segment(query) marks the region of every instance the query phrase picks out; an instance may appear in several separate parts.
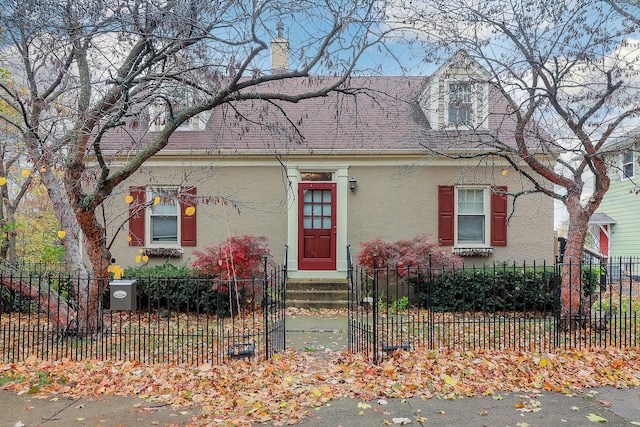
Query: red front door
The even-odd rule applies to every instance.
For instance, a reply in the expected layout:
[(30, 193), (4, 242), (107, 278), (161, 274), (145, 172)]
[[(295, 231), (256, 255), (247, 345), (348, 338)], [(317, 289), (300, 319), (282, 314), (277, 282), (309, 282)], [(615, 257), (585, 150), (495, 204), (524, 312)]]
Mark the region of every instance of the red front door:
[(302, 270), (335, 270), (336, 266), (336, 184), (325, 182), (305, 182), (299, 184), (298, 198), (299, 213), (298, 268)]

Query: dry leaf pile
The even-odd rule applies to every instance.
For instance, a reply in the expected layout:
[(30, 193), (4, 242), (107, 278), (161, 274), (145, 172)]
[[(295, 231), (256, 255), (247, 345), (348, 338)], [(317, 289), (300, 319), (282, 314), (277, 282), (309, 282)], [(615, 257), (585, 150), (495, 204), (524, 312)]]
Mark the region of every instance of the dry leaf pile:
[(287, 351), (266, 362), (234, 361), (224, 365), (205, 364), (195, 367), (158, 364), (148, 365), (136, 362), (74, 362), (67, 360), (47, 362), (31, 358), (22, 363), (0, 364), (0, 387), (17, 392), (52, 396), (71, 396), (129, 395), (162, 402), (183, 408), (200, 408), (200, 415), (193, 420), (193, 425), (249, 425), (267, 421), (280, 425), (293, 423), (311, 415), (314, 408), (321, 406), (333, 399), (348, 397), (369, 400), (394, 397), (451, 398), (492, 394), (509, 391), (553, 391), (570, 393), (578, 389), (607, 385), (617, 387), (640, 387), (640, 354), (637, 350), (608, 348), (589, 351), (561, 351), (545, 354), (521, 353), (509, 351), (437, 351), (422, 349), (412, 352), (398, 352), (379, 365), (374, 365), (360, 355), (328, 353), (321, 355)]

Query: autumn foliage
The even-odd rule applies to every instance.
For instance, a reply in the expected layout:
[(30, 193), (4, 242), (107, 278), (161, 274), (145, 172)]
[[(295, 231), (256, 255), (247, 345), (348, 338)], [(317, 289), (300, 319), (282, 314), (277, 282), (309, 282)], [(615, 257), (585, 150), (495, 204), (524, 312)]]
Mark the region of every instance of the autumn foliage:
[(202, 251), (193, 251), (195, 259), (191, 266), (196, 269), (202, 274), (217, 276), (223, 280), (242, 280), (254, 278), (260, 275), (264, 267), (265, 258), (269, 261), (272, 257), (270, 250), (267, 245), (265, 236), (256, 236), (245, 235), (241, 236), (232, 236), (219, 244), (206, 246)]
[(440, 248), (436, 243), (430, 242), (427, 235), (421, 234), (409, 240), (402, 240), (390, 243), (384, 241), (380, 238), (365, 242), (360, 243), (361, 249), (358, 255), (357, 260), (360, 265), (369, 269), (380, 268), (396, 268), (400, 271), (407, 271), (412, 268), (418, 267), (423, 268), (431, 267), (437, 269), (456, 267), (462, 266), (462, 259)]

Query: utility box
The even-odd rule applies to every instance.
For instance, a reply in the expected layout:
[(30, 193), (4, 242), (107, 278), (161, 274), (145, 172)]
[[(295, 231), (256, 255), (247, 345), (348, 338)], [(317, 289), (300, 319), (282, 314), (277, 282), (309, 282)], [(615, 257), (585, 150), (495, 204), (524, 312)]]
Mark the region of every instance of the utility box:
[(114, 280), (109, 283), (110, 293), (110, 310), (131, 311), (137, 309), (137, 291), (136, 280)]

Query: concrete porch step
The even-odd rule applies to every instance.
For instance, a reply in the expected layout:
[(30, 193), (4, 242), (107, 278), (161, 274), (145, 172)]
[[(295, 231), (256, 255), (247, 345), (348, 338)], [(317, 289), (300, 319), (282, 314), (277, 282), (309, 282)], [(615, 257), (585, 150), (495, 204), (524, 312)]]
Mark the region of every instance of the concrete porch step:
[(325, 301), (309, 300), (287, 300), (287, 307), (303, 308), (311, 310), (328, 309), (344, 309), (348, 308), (348, 300), (329, 300)]
[(287, 306), (291, 307), (311, 309), (334, 309), (347, 308), (349, 295), (346, 280), (319, 280), (302, 280), (288, 281), (286, 295)]

